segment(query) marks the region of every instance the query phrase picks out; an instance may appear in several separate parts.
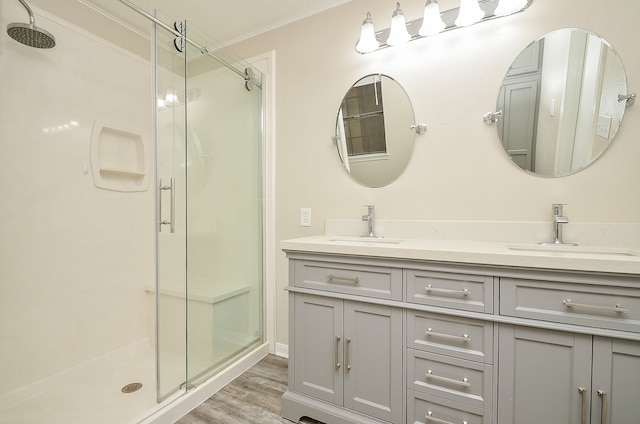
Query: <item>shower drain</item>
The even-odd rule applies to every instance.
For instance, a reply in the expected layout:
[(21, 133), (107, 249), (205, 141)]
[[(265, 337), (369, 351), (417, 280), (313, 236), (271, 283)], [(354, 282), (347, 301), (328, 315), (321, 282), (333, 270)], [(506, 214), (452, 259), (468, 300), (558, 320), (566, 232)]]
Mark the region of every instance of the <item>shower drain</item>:
[(132, 393), (137, 391), (143, 387), (144, 386), (140, 383), (136, 382), (135, 383), (131, 383), (124, 386), (121, 390), (124, 393)]

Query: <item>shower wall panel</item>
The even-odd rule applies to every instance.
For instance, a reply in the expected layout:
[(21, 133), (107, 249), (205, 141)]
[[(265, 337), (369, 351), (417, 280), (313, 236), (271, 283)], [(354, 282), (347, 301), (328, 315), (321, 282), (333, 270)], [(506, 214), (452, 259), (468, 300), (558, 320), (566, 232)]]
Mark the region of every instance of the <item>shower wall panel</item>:
[[(0, 371), (0, 396), (123, 346), (149, 338), (148, 314), (144, 286), (153, 286), (155, 278), (154, 241), (154, 194), (152, 190), (130, 193), (101, 190), (94, 186), (90, 166), (90, 142), (93, 121), (102, 120), (120, 123), (146, 138), (152, 135), (152, 92), (149, 63), (52, 15), (36, 10), (39, 24), (56, 35), (57, 46), (49, 50), (34, 49), (17, 43), (4, 34), (0, 39), (0, 129), (0, 191), (2, 195), (0, 229)], [(0, 2), (0, 27), (5, 28), (9, 22), (25, 21), (25, 12), (17, 2)]]

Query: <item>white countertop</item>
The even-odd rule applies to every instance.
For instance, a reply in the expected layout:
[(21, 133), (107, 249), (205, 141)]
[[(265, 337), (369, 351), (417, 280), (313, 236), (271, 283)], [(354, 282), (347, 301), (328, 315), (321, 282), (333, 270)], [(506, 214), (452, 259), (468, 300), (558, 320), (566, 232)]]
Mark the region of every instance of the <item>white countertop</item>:
[(281, 241), (281, 248), (285, 251), (307, 252), (398, 259), (431, 261), (544, 269), (640, 275), (640, 249), (622, 247), (624, 248), (573, 246), (546, 246), (535, 244), (507, 243), (486, 241), (473, 241), (469, 240), (392, 238), (371, 239), (355, 236), (323, 235)]

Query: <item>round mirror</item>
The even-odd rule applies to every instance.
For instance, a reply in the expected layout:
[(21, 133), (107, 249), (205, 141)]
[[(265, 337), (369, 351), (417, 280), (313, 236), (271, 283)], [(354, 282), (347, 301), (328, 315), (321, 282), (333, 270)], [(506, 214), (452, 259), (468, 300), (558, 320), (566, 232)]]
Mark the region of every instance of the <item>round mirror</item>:
[(515, 60), (507, 72), (500, 90), (496, 110), (503, 112), (498, 121), (498, 133), (505, 151), (520, 168), (540, 176), (557, 177), (569, 175), (584, 169), (599, 157), (613, 140), (622, 121), (627, 101), (620, 101), (618, 96), (627, 94), (627, 83), (622, 61), (616, 52), (606, 40), (594, 33), (581, 29), (569, 28), (552, 31), (529, 45)]
[(338, 153), (345, 168), (354, 180), (368, 187), (381, 187), (389, 184), (399, 177), (404, 170), (412, 153), (416, 133), (412, 127), (415, 122), (413, 109), (409, 97), (400, 84), (390, 77), (380, 74), (373, 74), (361, 78), (348, 90), (341, 103), (338, 113), (336, 125), (336, 134), (333, 138), (337, 146)]

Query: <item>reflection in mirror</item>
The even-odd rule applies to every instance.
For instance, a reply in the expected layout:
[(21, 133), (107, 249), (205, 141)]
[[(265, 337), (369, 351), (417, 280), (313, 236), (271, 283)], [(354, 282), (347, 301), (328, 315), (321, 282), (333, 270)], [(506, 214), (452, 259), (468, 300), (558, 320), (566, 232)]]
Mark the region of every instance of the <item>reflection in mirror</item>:
[(622, 121), (626, 103), (618, 101), (618, 95), (627, 93), (627, 82), (621, 59), (608, 42), (596, 34), (580, 29), (571, 29), (555, 30), (532, 43), (517, 57), (507, 72), (501, 87), (497, 103), (497, 111), (502, 110), (502, 118), (498, 120), (498, 133), (505, 151), (519, 167), (541, 176), (554, 177), (566, 176), (585, 168), (600, 156), (614, 138)]
[(359, 80), (346, 94), (341, 105), (340, 112), (344, 126), (344, 135), (348, 157), (351, 162), (359, 159), (372, 160), (378, 155), (387, 155), (384, 121), (384, 114), (381, 79), (376, 75)]
[(393, 79), (385, 75), (373, 74), (364, 77), (357, 81), (348, 91), (341, 102), (336, 123), (336, 134), (333, 138), (336, 143), (339, 155), (346, 170), (357, 182), (369, 187), (382, 187), (394, 181), (404, 170), (412, 153), (415, 137), (415, 133), (411, 126), (414, 122), (414, 113), (409, 97), (401, 86)]

